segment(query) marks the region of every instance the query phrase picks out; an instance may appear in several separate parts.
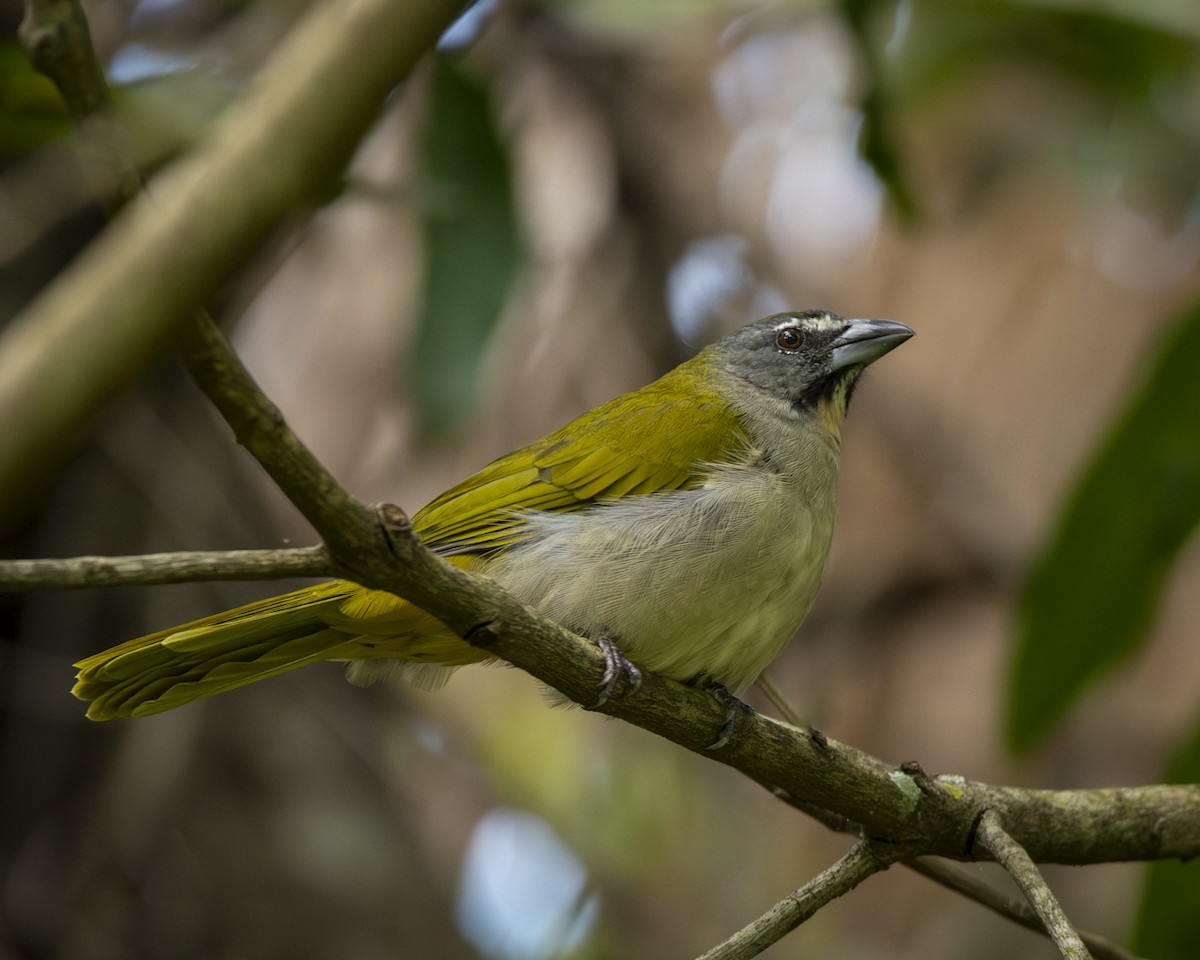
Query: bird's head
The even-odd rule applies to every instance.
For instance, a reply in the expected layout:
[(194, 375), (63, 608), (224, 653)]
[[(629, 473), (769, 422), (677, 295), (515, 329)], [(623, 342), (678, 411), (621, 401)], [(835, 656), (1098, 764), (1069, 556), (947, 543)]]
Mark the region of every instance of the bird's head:
[(754, 393), (774, 400), (775, 409), (784, 403), (795, 413), (815, 412), (835, 435), (839, 428), (855, 384), (865, 367), (914, 335), (908, 326), (894, 321), (873, 319), (847, 319), (827, 311), (781, 312), (735, 331), (707, 349), (710, 362), (754, 388)]

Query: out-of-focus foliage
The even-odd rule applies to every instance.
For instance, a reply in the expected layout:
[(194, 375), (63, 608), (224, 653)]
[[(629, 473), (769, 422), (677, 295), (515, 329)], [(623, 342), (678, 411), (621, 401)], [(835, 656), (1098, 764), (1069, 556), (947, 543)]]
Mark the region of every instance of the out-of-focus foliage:
[(68, 123), (61, 99), (51, 82), (33, 69), (14, 37), (0, 37), (0, 155), (25, 153), (51, 140), (64, 136), (68, 130)]
[(1172, 562), (1200, 519), (1200, 311), (1199, 306), (1184, 316), (1161, 346), (1147, 378), (1120, 417), (1070, 498), (1054, 539), (1035, 568), (1023, 593), (1009, 719), (1009, 741), (1018, 749), (1028, 749), (1070, 705), (1085, 685), (1117, 664), (1144, 640)]
[(429, 433), (445, 431), (477, 408), (482, 367), (491, 334), (502, 313), (520, 261), (521, 253), (512, 190), (512, 171), (507, 149), (496, 125), (487, 85), (443, 55), (435, 58), (424, 145), (425, 183), (421, 200), (425, 233), (425, 278), (422, 310), (408, 368), (419, 412)]
[(1000, 63), (1034, 68), (1070, 78), (1091, 94), (1141, 98), (1163, 95), (1165, 79), (1179, 80), (1193, 57), (1192, 39), (1128, 16), (1115, 4), (1106, 11), (1009, 0), (901, 0), (872, 6), (889, 18), (879, 24), (890, 31), (886, 41), (895, 50), (893, 78), (910, 98), (943, 98), (982, 70)]
[(891, 85), (883, 82), (882, 64), (887, 46), (886, 42), (873, 42), (870, 36), (879, 5), (873, 0), (843, 0), (841, 7), (851, 28), (858, 39), (864, 58), (868, 64), (866, 88), (861, 98), (863, 129), (860, 149), (865, 160), (870, 163), (884, 185), (897, 211), (911, 224), (918, 214), (918, 201), (906, 174), (903, 160), (895, 140), (891, 98), (895, 95)]
[[(862, 42), (870, 69), (863, 101), (866, 124), (862, 148), (902, 211), (922, 200), (912, 198), (904, 177), (904, 159), (896, 108), (911, 109), (947, 101), (990, 70), (1018, 68), (1040, 74), (1048, 95), (1059, 85), (1081, 98), (1074, 116), (1054, 129), (1031, 123), (1028, 137), (1020, 143), (992, 141), (988, 154), (975, 161), (989, 180), (1004, 167), (1022, 163), (1061, 164), (1066, 156), (1078, 173), (1124, 177), (1132, 173), (1152, 178), (1156, 189), (1185, 200), (1197, 183), (1200, 160), (1193, 82), (1200, 17), (1192, 18), (1190, 34), (1167, 15), (1151, 16), (1137, 2), (1109, 4), (1102, 10), (1028, 0), (844, 0), (842, 5)], [(1028, 119), (1017, 115), (1007, 122), (1018, 130)]]

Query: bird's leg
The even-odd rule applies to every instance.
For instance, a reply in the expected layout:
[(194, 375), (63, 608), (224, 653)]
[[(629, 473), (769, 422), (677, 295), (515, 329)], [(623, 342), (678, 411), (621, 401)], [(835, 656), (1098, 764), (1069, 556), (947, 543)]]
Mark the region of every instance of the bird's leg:
[(704, 748), (707, 751), (713, 751), (723, 748), (730, 740), (735, 730), (740, 714), (753, 714), (753, 709), (730, 692), (723, 684), (704, 678), (693, 684), (714, 697), (725, 709), (723, 721), (716, 740)]
[(590, 709), (597, 709), (609, 700), (615, 693), (623, 675), (627, 677), (629, 685), (629, 692), (634, 692), (640, 687), (642, 680), (641, 670), (629, 660), (611, 639), (601, 635), (596, 641), (604, 657), (605, 665), (604, 673), (600, 683), (597, 700)]

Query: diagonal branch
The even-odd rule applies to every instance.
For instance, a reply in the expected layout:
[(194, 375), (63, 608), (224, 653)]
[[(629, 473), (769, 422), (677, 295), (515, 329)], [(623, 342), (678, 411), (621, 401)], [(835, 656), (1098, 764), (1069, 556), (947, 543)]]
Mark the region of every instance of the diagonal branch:
[[(738, 769), (769, 788), (861, 825), (865, 837), (886, 838), (905, 845), (908, 855), (923, 853), (969, 859), (980, 810), (999, 810), (1013, 836), (1037, 860), (1078, 863), (1200, 855), (1200, 784), (1071, 791), (1042, 791), (990, 786), (957, 777), (930, 777), (911, 763), (898, 770), (843, 743), (753, 714), (742, 716), (727, 746), (718, 751), (707, 751), (725, 722), (724, 708), (708, 694), (648, 673), (637, 691), (606, 701), (601, 710)], [(217, 396), (238, 437), (301, 505), (328, 545), (335, 570), (367, 586), (407, 597), (472, 643), (534, 675), (578, 703), (591, 704), (605, 665), (598, 648), (512, 599), (493, 582), (454, 568), (422, 545), (399, 508), (384, 506), (376, 515), (345, 494), (308, 453), (241, 365), (215, 355), (207, 370), (206, 389)], [(344, 514), (308, 509), (315, 489), (346, 501)], [(219, 339), (209, 345), (214, 352), (228, 349)]]
[(765, 914), (701, 956), (698, 960), (748, 960), (757, 956), (808, 919), (824, 906), (850, 891), (870, 876), (885, 869), (905, 855), (900, 848), (887, 849), (867, 841), (860, 841), (838, 861), (773, 907)]
[[(196, 309), (186, 356), (194, 378), (233, 428), (239, 439), (261, 463), (279, 487), (324, 536), (338, 545), (341, 529), (354, 521), (374, 535), (374, 513), (340, 486), (317, 459), (284, 424), (281, 412), (258, 388), (220, 330), (203, 309)], [(91, 41), (86, 17), (77, 0), (31, 0), (21, 30), (23, 42), (34, 64), (55, 82), (83, 140), (90, 126), (104, 131), (105, 157), (92, 156), (88, 168), (118, 168), (118, 179), (138, 184), (138, 174), (108, 111), (109, 92)], [(291, 56), (317, 57), (317, 63), (307, 65), (310, 71), (320, 64), (315, 25), (313, 38), (297, 37)], [(111, 213), (131, 195), (110, 198), (101, 191), (97, 197)], [(329, 554), (321, 552), (324, 565), (317, 573), (330, 573)], [(270, 456), (264, 456), (263, 438), (271, 437)], [(251, 576), (261, 576), (258, 566), (250, 565)], [(211, 573), (213, 566), (211, 559), (200, 573)], [(285, 93), (267, 84), (274, 96)], [(341, 47), (334, 47), (327, 55), (334, 56)], [(77, 580), (82, 569), (72, 571)]]
[(0, 335), (0, 432), (5, 448), (0, 461), (0, 526), (9, 523), (57, 464), (66, 457), (104, 402), (128, 386), (136, 373), (161, 353), (197, 305), (205, 301), (284, 216), (319, 196), (373, 122), (388, 95), (461, 10), (461, 0), (323, 0), (312, 5), (256, 77), (249, 93), (221, 116), (207, 142), (156, 180), (152, 197), (143, 194)]
[[(698, 752), (719, 759), (767, 786), (860, 823), (866, 836), (912, 845), (911, 851), (969, 858), (980, 811), (993, 808), (1003, 815), (1011, 833), (1037, 859), (1076, 863), (1200, 854), (1200, 786), (1160, 786), (1083, 791), (1040, 791), (988, 786), (958, 777), (929, 777), (915, 763), (898, 770), (850, 746), (752, 714), (740, 720), (728, 747), (706, 751), (725, 722), (724, 709), (708, 694), (647, 673), (638, 691), (606, 702), (600, 709)], [(386, 506), (373, 513), (340, 488), (293, 433), (220, 336), (211, 336), (193, 349), (192, 368), (203, 367), (200, 382), (229, 421), (239, 439), (305, 513), (325, 541), (337, 572), (365, 585), (405, 597), (432, 614), (471, 643), (525, 670), (581, 705), (593, 704), (604, 661), (596, 647), (514, 600), (493, 582), (453, 567), (423, 546), (399, 508)], [(331, 511), (319, 501), (327, 496), (345, 504), (344, 510)]]
[(287, 425), (279, 408), (264, 394), (236, 354), (226, 336), (202, 310), (196, 315), (185, 355), (191, 375), (230, 426), (238, 440), (319, 533), (336, 561), (344, 562), (363, 548), (363, 543), (380, 541), (375, 511), (346, 490)]
[(1012, 876), (1035, 911), (1065, 960), (1092, 960), (1091, 954), (1069, 921), (1056, 898), (1027, 852), (1004, 828), (995, 812), (988, 809), (981, 819), (975, 842), (993, 856)]

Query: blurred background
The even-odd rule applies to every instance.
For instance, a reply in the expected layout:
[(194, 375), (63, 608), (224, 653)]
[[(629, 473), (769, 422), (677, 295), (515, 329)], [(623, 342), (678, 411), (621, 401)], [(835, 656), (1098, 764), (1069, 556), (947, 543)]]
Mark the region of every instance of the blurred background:
[[(1194, 729), (1200, 692), (1200, 555), (1193, 541), (1200, 416), (1196, 305), (1200, 300), (1200, 10), (1192, 0), (952, 0), (634, 3), (624, 0), (478, 3), (389, 102), (346, 175), (320, 207), (297, 213), (213, 304), (253, 372), (317, 455), (359, 496), (415, 508), (487, 461), (652, 378), (731, 328), (780, 309), (816, 307), (907, 322), (918, 335), (867, 373), (844, 430), (841, 517), (815, 612), (769, 674), (799, 711), (824, 732), (888, 760), (1015, 786), (1091, 787), (1196, 778)], [(69, 693), (75, 660), (125, 639), (296, 585), (196, 584), (0, 597), (0, 953), (15, 958), (656, 958), (700, 955), (824, 868), (849, 845), (726, 768), (605, 718), (549, 707), (536, 682), (515, 670), (468, 668), (435, 695), (395, 686), (353, 688), (326, 664), (139, 722), (89, 723)], [(5, 556), (41, 556), (302, 545), (314, 538), (167, 357), (96, 423), (92, 438), (5, 530)], [(153, 171), (198, 142), (304, 10), (295, 0), (98, 0), (87, 8), (123, 122), (143, 166)], [(0, 0), (0, 319), (12, 318), (102, 228), (66, 144), (66, 122), (52, 86), (32, 72), (14, 38), (20, 5)], [(1049, 943), (897, 867), (823, 912), (764, 955), (773, 958), (1053, 958)], [(1161, 957), (1194, 956), (1196, 866), (1155, 876), (1140, 864), (1046, 870), (1075, 923)], [(1119, 529), (1158, 523), (1151, 557), (1114, 570), (1118, 589), (1066, 583), (1094, 555), (1130, 556)], [(1126, 640), (1104, 640), (1105, 604), (1142, 579), (1147, 608)], [(1063, 511), (1097, 475), (1118, 483), (1071, 549)], [(1038, 639), (1039, 603), (1069, 595), (1099, 616)], [(1162, 429), (1176, 486), (1142, 480), (1140, 440)]]

